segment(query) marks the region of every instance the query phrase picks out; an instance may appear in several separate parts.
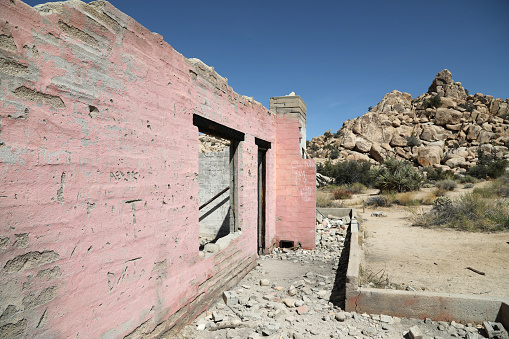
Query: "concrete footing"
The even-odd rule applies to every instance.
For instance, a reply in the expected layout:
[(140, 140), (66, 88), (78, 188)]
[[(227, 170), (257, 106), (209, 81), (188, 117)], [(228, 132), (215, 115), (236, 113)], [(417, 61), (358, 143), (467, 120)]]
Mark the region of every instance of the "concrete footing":
[(383, 314), (400, 317), (415, 318), (423, 319), (428, 318), (439, 321), (453, 321), (464, 323), (480, 323), (484, 321), (496, 321), (502, 323), (505, 328), (509, 330), (509, 299), (496, 297), (486, 297), (458, 294), (407, 291), (387, 289), (365, 288), (359, 287), (359, 268), (362, 248), (359, 243), (359, 223), (354, 219), (350, 226), (350, 240), (349, 261), (346, 280), (346, 296), (345, 307), (346, 311), (354, 311), (359, 313), (378, 314)]

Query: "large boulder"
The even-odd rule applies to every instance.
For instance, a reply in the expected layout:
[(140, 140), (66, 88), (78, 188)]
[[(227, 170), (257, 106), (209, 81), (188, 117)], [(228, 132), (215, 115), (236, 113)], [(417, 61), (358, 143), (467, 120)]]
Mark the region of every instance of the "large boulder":
[(370, 150), (370, 156), (378, 162), (383, 164), (386, 158), (385, 151), (378, 143), (373, 143)]
[(442, 108), (438, 108), (436, 112), (435, 119), (435, 124), (443, 126), (448, 124), (452, 125), (460, 123), (462, 115), (462, 113), (453, 109)]
[(440, 164), (443, 153), (442, 147), (438, 146), (426, 146), (424, 147), (422, 146), (417, 149), (417, 162), (422, 166), (432, 166), (436, 164)]
[(452, 75), (449, 70), (445, 69), (438, 73), (432, 83), (428, 89), (428, 94), (437, 93), (441, 97), (449, 97), (457, 99), (465, 99), (467, 96), (465, 91), (460, 82), (454, 82), (452, 79)]
[(372, 111), (377, 112), (388, 113), (408, 113), (412, 111), (412, 98), (410, 94), (395, 90), (390, 93), (387, 93), (383, 98), (380, 103), (375, 106)]
[(355, 146), (355, 150), (362, 153), (367, 153), (370, 151), (372, 144), (372, 143), (368, 141), (363, 139), (359, 139), (356, 143)]

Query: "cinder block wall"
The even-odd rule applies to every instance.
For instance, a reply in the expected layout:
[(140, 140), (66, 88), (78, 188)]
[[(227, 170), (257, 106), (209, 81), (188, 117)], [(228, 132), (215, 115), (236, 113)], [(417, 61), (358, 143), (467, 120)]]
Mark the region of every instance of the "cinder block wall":
[[(0, 0), (0, 315), (0, 337), (20, 336), (37, 338), (98, 337), (106, 338), (156, 336), (169, 331), (176, 331), (202, 311), (224, 290), (236, 283), (255, 264), (257, 240), (257, 137), (276, 145), (280, 128), (284, 134), (295, 127), (288, 118), (278, 120), (274, 114), (252, 99), (237, 95), (214, 70), (195, 59), (187, 59), (173, 49), (160, 35), (149, 31), (104, 0), (88, 4), (78, 1), (50, 4), (34, 9), (18, 0)], [(204, 259), (199, 258), (198, 231), (198, 128), (192, 124), (196, 114), (246, 134), (240, 146), (238, 189), (240, 235), (231, 240), (226, 248)], [(277, 146), (267, 151), (267, 248), (276, 242), (276, 171), (289, 171), (289, 167), (276, 169)], [(291, 152), (280, 154), (282, 165), (296, 155)], [(285, 213), (291, 213), (291, 205), (287, 203)]]
[(276, 201), (277, 209), (276, 213), (277, 241), (285, 240), (293, 242), (296, 247), (299, 243), (304, 249), (312, 249), (315, 245), (315, 217), (316, 195), (316, 165), (313, 159), (303, 159), (301, 153), (301, 141), (305, 139), (306, 106), (300, 96), (271, 97), (270, 104), (270, 109), (277, 114), (276, 168), (277, 177), (276, 184)]

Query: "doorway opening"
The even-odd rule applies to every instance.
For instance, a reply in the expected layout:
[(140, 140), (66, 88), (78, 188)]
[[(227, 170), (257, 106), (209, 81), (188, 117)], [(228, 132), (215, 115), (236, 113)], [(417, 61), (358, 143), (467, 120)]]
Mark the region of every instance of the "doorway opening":
[(257, 246), (259, 255), (265, 254), (266, 248), (266, 160), (267, 152), (270, 147), (270, 143), (261, 139), (255, 138), (255, 143), (258, 147), (258, 189), (257, 187), (258, 195), (258, 237), (257, 235), (258, 242)]

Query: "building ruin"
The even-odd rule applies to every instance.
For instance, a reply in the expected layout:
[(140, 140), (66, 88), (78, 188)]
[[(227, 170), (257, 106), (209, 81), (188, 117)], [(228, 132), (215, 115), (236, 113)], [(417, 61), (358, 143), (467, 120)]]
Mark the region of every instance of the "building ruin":
[[(254, 266), (257, 255), (283, 242), (304, 248), (314, 248), (315, 186), (315, 162), (304, 157), (306, 105), (299, 96), (272, 97), (270, 111), (252, 99), (235, 93), (224, 78), (198, 59), (187, 59), (172, 48), (159, 34), (154, 34), (104, 0), (87, 4), (74, 0), (31, 7), (18, 0), (0, 0), (0, 232), (0, 337), (13, 337), (18, 335), (37, 338), (94, 337), (109, 338), (151, 336), (177, 331), (209, 306), (217, 296), (240, 280)], [(227, 151), (208, 162), (199, 155), (201, 133), (228, 140)], [(205, 188), (205, 172), (223, 172), (228, 167), (228, 175)], [(221, 194), (201, 214), (207, 190)], [(211, 238), (200, 246), (200, 232)], [(204, 224), (208, 217), (213, 226)]]

